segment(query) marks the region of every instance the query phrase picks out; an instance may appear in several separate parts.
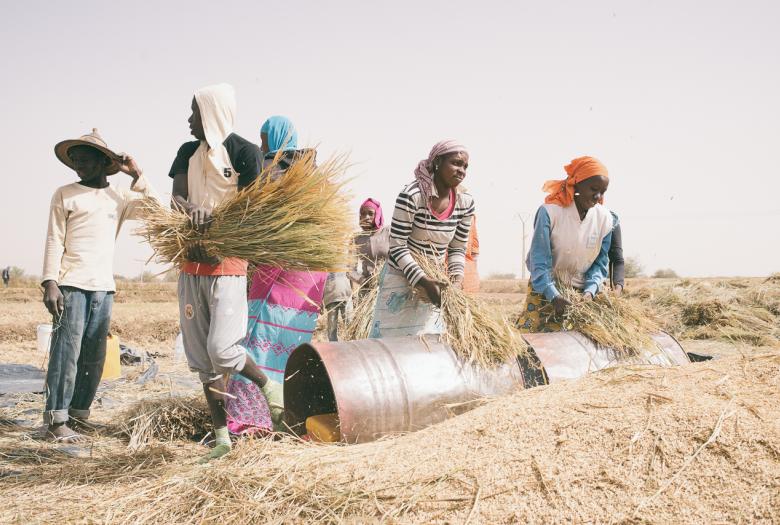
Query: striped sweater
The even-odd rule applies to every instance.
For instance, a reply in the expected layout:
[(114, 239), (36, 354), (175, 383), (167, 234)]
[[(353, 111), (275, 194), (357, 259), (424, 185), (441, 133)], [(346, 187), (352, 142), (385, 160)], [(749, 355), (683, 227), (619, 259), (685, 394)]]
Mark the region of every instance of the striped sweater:
[(451, 277), (464, 274), (465, 252), (470, 228), (475, 209), (473, 197), (469, 193), (463, 192), (456, 193), (456, 203), (452, 213), (448, 219), (440, 220), (433, 216), (419, 189), (418, 183), (414, 181), (403, 189), (397, 197), (392, 219), (388, 257), (390, 266), (402, 272), (413, 288), (425, 274), (412, 257), (413, 253), (442, 261), (446, 255), (448, 262), (448, 271)]

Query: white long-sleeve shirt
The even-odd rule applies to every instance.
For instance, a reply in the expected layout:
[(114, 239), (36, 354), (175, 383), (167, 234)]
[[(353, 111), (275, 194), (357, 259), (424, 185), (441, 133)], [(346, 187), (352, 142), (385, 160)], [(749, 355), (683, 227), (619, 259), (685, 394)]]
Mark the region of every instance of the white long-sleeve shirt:
[(133, 184), (130, 191), (109, 186), (97, 189), (74, 183), (63, 186), (56, 190), (51, 201), (43, 269), (43, 281), (54, 280), (61, 286), (70, 286), (92, 291), (116, 291), (113, 275), (113, 262), (116, 237), (124, 221), (137, 219), (140, 201), (143, 197), (153, 195), (153, 189), (142, 175)]

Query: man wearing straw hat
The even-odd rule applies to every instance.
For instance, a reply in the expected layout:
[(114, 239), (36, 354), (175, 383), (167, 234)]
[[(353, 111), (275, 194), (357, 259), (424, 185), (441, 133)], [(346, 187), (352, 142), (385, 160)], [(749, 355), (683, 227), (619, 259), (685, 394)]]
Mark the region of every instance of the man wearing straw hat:
[[(247, 261), (233, 258), (213, 261), (203, 253), (202, 247), (196, 244), (190, 247), (187, 257), (188, 262), (182, 265), (178, 285), (180, 322), (186, 356), (191, 370), (198, 372), (210, 410), (215, 429), (216, 443), (214, 449), (201, 460), (206, 461), (226, 455), (231, 449), (224, 398), (226, 390), (224, 375), (239, 374), (257, 385), (267, 399), (274, 425), (279, 427), (283, 411), (282, 385), (267, 378), (241, 345), (246, 335), (248, 310), (246, 292)], [(233, 133), (235, 114), (235, 90), (226, 83), (200, 88), (194, 95), (191, 106), (190, 130), (196, 141), (188, 142), (180, 147), (169, 174), (173, 181), (173, 204), (189, 215), (194, 226), (201, 232), (208, 230), (212, 211), (217, 204), (253, 182), (261, 171), (263, 154), (258, 146)]]
[[(124, 221), (136, 218), (142, 197), (152, 195), (152, 189), (132, 157), (114, 153), (94, 128), (91, 133), (74, 140), (65, 140), (55, 145), (55, 156), (76, 173), (80, 180), (57, 189), (51, 201), (43, 270), (44, 304), (53, 317), (53, 328), (46, 382), (44, 420), (47, 438), (62, 442), (76, 442), (85, 439), (68, 424), (71, 418), (81, 421), (88, 419), (92, 402), (102, 375), (115, 286), (113, 275), (113, 261), (116, 236)], [(131, 191), (119, 189), (109, 184), (107, 178), (120, 171), (132, 177)]]

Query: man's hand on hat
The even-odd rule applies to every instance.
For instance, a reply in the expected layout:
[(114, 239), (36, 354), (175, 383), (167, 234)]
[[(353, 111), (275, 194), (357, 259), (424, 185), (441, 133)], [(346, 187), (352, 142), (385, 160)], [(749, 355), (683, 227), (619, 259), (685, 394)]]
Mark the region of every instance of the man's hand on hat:
[(123, 153), (119, 153), (116, 160), (119, 167), (120, 171), (127, 174), (136, 179), (142, 175), (142, 170), (137, 164), (134, 158), (127, 154)]

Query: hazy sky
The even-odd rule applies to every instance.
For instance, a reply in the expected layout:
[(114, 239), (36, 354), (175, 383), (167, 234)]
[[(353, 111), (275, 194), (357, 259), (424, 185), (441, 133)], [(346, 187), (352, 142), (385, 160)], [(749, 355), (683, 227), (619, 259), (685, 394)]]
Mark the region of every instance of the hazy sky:
[[(573, 157), (593, 154), (607, 165), (612, 179), (605, 203), (622, 218), (625, 254), (639, 257), (648, 272), (667, 266), (686, 276), (763, 275), (780, 270), (780, 167), (780, 2), (605, 1), (495, 2), (485, 1), (301, 2), (215, 1), (53, 2), (1, 0), (0, 55), (0, 137), (5, 145), (4, 184), (0, 209), (0, 265), (11, 264), (40, 275), (50, 197), (57, 187), (77, 179), (53, 154), (54, 143), (98, 128), (112, 148), (133, 153), (160, 194), (170, 194), (169, 167), (180, 144), (188, 139), (189, 105), (195, 88), (222, 81), (235, 85), (238, 101), (236, 133), (258, 143), (261, 121), (273, 114), (286, 114), (296, 123), (304, 144), (320, 146), (320, 156), (349, 151), (355, 206), (368, 195), (380, 199), (389, 215), (398, 190), (412, 179), (415, 165), (440, 138), (457, 138), (470, 148), (470, 167), (466, 182), (476, 200), (480, 231), (482, 276), (499, 271), (520, 272), (522, 232), (518, 214), (532, 215), (543, 199), (542, 182), (564, 176), (563, 166)], [(119, 240), (114, 270), (127, 276), (140, 273), (152, 251), (129, 233), (131, 222)], [(121, 173), (110, 180), (127, 187), (129, 178)]]

